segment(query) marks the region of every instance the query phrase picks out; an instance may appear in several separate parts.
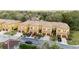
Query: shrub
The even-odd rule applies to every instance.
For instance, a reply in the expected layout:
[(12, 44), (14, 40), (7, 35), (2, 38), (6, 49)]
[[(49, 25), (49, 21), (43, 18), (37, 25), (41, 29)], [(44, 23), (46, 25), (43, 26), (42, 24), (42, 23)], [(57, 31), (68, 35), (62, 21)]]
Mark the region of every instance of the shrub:
[(58, 38), (54, 35), (49, 38), (53, 41), (56, 41), (57, 39)]
[(70, 33), (69, 37), (68, 44), (73, 45), (79, 45), (79, 31), (74, 31)]
[(37, 34), (36, 33), (35, 38), (39, 38), (38, 39), (44, 36), (43, 34)]
[(12, 35), (16, 34), (16, 31), (12, 31), (10, 32), (9, 32), (4, 33), (8, 35)]
[(54, 44), (49, 48), (52, 49), (59, 49), (60, 48), (56, 43)]
[(20, 44), (19, 48), (22, 49), (36, 49), (37, 47), (35, 45), (27, 44)]
[(48, 48), (49, 50), (49, 43), (46, 41), (45, 41), (42, 47), (42, 48), (46, 48), (44, 49)]
[(28, 36), (28, 37), (32, 34), (30, 33), (25, 33), (24, 31), (22, 32), (24, 36)]

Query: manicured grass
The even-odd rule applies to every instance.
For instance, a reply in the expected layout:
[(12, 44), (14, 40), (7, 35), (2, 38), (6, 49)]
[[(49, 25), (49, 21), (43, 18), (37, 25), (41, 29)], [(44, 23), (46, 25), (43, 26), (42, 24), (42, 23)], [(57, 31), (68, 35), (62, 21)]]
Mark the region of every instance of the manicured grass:
[(68, 40), (68, 44), (73, 45), (79, 45), (79, 31), (72, 31), (70, 34), (70, 39), (72, 40)]
[(0, 49), (3, 49), (3, 44), (4, 43), (0, 42)]
[(36, 49), (37, 47), (33, 45), (29, 44), (20, 44), (19, 48), (22, 49)]
[(12, 31), (10, 32), (9, 32), (4, 33), (8, 35), (12, 35), (16, 34), (16, 31)]
[(54, 42), (50, 48), (51, 49), (60, 49), (60, 47), (55, 43)]

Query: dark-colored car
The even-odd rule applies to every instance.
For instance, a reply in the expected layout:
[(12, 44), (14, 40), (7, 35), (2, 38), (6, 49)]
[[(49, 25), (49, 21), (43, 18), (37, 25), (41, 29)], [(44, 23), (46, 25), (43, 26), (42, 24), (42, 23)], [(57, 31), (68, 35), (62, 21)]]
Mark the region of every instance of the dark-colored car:
[(61, 42), (62, 41), (60, 37), (58, 37), (58, 42)]
[(31, 41), (27, 41), (24, 43), (31, 44), (33, 43)]

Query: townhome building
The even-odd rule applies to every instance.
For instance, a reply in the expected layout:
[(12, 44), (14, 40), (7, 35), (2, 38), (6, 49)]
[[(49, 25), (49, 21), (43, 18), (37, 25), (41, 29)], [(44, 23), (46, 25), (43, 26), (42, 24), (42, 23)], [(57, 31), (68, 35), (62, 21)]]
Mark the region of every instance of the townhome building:
[(28, 33), (29, 29), (29, 25), (27, 21), (20, 23), (18, 27), (18, 31), (21, 32)]
[(3, 23), (0, 23), (1, 25), (2, 26), (2, 30), (9, 31), (11, 31), (17, 29), (19, 24), (21, 23), (21, 21), (13, 20), (4, 19), (0, 19), (0, 22), (1, 22)]
[(17, 30), (17, 31), (22, 32), (28, 33), (35, 34), (41, 33), (45, 35), (53, 35), (51, 34), (58, 36), (62, 37), (60, 38), (64, 37), (68, 38), (68, 37), (70, 30), (70, 26), (69, 28), (68, 24), (60, 22), (51, 22), (40, 20), (28, 20), (24, 22), (19, 21), (15, 20), (1, 19), (0, 20), (0, 30), (10, 31), (18, 29)]

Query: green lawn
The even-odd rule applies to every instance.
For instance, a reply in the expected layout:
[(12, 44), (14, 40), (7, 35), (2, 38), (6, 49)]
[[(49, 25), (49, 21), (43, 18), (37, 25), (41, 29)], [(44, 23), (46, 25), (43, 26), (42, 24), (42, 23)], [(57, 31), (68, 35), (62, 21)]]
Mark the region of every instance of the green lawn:
[(55, 43), (54, 42), (50, 48), (51, 49), (60, 49), (60, 47)]
[(71, 40), (68, 40), (68, 44), (75, 45), (79, 45), (79, 31), (74, 31), (70, 33), (70, 36)]

